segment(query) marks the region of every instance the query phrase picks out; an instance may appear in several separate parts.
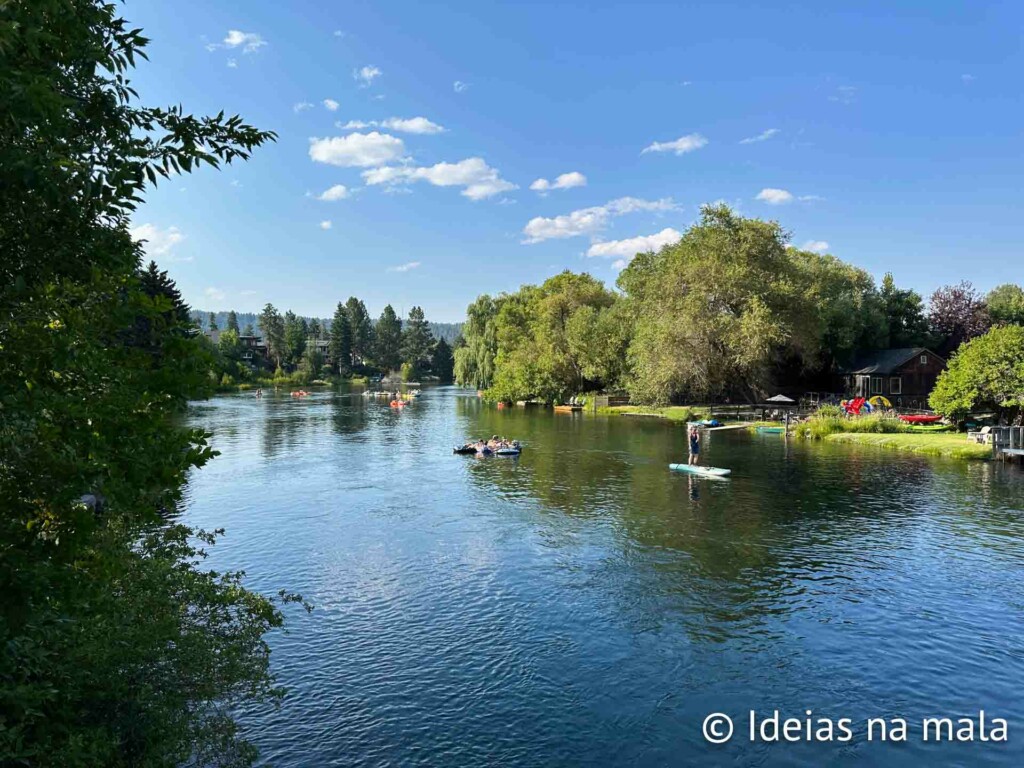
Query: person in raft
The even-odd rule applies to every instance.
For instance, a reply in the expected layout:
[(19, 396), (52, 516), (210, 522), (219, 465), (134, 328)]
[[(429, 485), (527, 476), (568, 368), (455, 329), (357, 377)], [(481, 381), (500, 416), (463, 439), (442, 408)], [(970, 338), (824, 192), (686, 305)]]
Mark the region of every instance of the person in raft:
[(691, 427), (689, 434), (689, 459), (688, 463), (691, 465), (696, 465), (699, 463), (700, 443), (700, 435), (696, 427)]

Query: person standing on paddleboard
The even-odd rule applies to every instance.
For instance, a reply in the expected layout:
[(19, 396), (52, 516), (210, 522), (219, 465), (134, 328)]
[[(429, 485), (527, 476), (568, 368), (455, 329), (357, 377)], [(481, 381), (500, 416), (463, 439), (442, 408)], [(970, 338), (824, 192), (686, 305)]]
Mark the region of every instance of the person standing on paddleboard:
[(689, 465), (696, 465), (699, 463), (700, 443), (700, 435), (696, 427), (691, 427), (689, 434)]

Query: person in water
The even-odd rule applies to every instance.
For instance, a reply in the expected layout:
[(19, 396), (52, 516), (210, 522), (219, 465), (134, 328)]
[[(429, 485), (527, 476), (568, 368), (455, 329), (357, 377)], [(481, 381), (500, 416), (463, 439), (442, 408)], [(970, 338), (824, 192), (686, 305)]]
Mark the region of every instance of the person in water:
[(696, 427), (691, 427), (689, 434), (689, 465), (696, 465), (699, 463), (700, 443), (700, 434)]

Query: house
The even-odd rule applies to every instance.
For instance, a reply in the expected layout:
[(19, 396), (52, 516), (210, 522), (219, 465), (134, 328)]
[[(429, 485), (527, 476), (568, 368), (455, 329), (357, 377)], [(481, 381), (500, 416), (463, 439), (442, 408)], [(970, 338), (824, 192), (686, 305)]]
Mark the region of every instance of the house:
[(850, 365), (839, 371), (845, 392), (849, 395), (868, 398), (877, 395), (885, 396), (897, 407), (924, 408), (939, 375), (946, 368), (946, 359), (923, 347), (882, 350), (861, 355)]

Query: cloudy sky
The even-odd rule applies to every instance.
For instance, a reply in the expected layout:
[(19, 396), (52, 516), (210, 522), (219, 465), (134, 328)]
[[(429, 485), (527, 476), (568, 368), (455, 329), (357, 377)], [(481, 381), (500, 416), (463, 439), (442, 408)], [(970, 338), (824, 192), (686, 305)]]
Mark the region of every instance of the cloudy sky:
[(1024, 86), (1024, 3), (948, 2), (577, 3), (385, 3), (128, 0), (123, 13), (153, 40), (133, 83), (148, 104), (181, 104), (197, 113), (233, 112), (280, 137), (247, 163), (165, 181), (133, 219), (138, 234), (196, 308), (255, 310), (268, 301), (304, 314), (330, 316), (336, 302), (355, 293), (377, 314), (390, 301), (401, 313), (420, 303), (431, 320), (458, 320), (476, 294), (513, 289), (570, 267), (611, 282), (633, 253), (670, 242), (694, 220), (702, 202), (726, 201), (744, 214), (778, 219), (799, 246), (825, 251), (923, 291), (967, 277), (981, 288), (1024, 279)]

